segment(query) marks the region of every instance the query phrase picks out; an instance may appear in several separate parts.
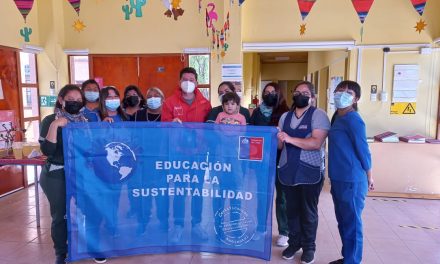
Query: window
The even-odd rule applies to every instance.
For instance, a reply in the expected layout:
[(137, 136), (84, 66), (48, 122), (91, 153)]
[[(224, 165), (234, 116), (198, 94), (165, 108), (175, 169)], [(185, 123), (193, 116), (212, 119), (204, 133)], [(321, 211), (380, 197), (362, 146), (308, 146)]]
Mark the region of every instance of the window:
[(199, 54), (195, 55), (189, 55), (189, 66), (194, 68), (197, 72), (198, 76), (199, 89), (205, 97), (209, 100), (210, 88), (210, 55), (208, 54)]
[[(38, 80), (37, 75), (37, 70), (36, 55), (32, 53), (20, 52), (20, 70), (21, 74), (20, 83), (21, 97), (22, 119), (21, 127), (24, 131), (22, 141), (31, 142), (37, 142), (39, 138), (40, 112), (39, 105)], [(28, 184), (34, 183), (34, 170), (32, 169), (26, 169), (27, 180)]]
[(76, 84), (80, 85), (81, 84), (85, 81), (89, 79), (89, 61), (88, 56), (75, 56), (71, 55), (73, 56), (69, 56), (70, 74), (70, 83), (72, 84)]

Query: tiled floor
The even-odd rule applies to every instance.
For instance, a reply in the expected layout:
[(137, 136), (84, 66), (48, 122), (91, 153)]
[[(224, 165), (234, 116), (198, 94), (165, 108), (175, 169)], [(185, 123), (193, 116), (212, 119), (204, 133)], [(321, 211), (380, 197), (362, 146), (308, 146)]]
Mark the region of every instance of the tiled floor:
[[(368, 198), (366, 208), (364, 212), (364, 263), (376, 264), (381, 263), (391, 264), (418, 263), (440, 264), (440, 201), (428, 200), (376, 198)], [(53, 263), (54, 259), (50, 234), (50, 219), (47, 200), (41, 192), (42, 228), (36, 229), (35, 216), (34, 189), (31, 187), (0, 199), (0, 264), (47, 264)], [(321, 195), (320, 206), (320, 218), (317, 241), (316, 263), (327, 263), (338, 258), (341, 244), (339, 237), (330, 194), (327, 185)], [(119, 258), (109, 260), (108, 263), (177, 263), (182, 264), (193, 263), (262, 263), (266, 261), (245, 257), (213, 254), (185, 253), (164, 255), (148, 255)], [(281, 256), (282, 248), (273, 246), (271, 262), (280, 263), (299, 263), (299, 256), (290, 261), (283, 260)], [(400, 227), (403, 226), (411, 226), (430, 227), (435, 229)], [(94, 263), (91, 259), (75, 263)], [(274, 241), (276, 238), (276, 231), (274, 232)], [(277, 230), (275, 225), (273, 230)]]

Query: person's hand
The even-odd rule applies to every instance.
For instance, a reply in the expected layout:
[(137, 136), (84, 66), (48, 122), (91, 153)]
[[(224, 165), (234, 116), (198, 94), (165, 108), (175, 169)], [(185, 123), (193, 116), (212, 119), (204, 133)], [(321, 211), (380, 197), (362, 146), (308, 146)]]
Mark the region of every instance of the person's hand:
[(179, 118), (175, 118), (171, 121), (174, 122), (176, 122), (182, 124), (182, 122)]
[(278, 132), (277, 135), (278, 139), (282, 142), (288, 143), (288, 141), (290, 137), (287, 133), (283, 132)]
[(368, 189), (369, 191), (373, 191), (374, 189), (374, 180), (372, 176), (368, 176)]
[(60, 117), (53, 121), (53, 123), (58, 127), (64, 127), (68, 122), (68, 120), (64, 117)]
[(109, 117), (107, 117), (102, 120), (105, 122), (113, 123), (114, 122), (113, 118)]

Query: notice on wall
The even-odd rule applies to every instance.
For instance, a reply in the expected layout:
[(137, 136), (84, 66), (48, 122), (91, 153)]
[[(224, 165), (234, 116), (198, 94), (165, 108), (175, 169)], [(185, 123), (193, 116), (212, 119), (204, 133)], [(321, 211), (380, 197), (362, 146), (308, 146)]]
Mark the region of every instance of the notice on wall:
[(392, 103), (415, 103), (417, 100), (417, 91), (419, 83), (419, 65), (415, 64), (410, 65), (394, 65), (393, 91), (392, 99)]
[(3, 90), (2, 83), (2, 82), (0, 78), (0, 100), (3, 100), (4, 98)]
[(398, 103), (391, 103), (390, 114), (395, 115), (412, 115), (416, 114), (416, 103), (407, 103), (400, 102)]
[(242, 82), (243, 78), (243, 68), (242, 64), (222, 64), (222, 81), (233, 81)]

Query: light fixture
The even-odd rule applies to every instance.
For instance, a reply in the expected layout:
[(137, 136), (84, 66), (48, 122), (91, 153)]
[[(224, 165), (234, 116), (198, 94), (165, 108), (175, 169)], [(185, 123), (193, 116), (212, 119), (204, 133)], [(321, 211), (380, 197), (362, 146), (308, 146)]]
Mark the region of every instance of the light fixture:
[(273, 58), (276, 60), (274, 61), (287, 61), (291, 58), (288, 56), (281, 56)]
[(210, 49), (208, 48), (184, 48), (183, 51), (184, 54), (208, 54), (210, 53)]
[(66, 53), (68, 55), (81, 56), (85, 56), (89, 55), (89, 50), (87, 49), (81, 49), (83, 50), (77, 49), (64, 49), (64, 53)]
[(243, 43), (243, 51), (246, 52), (281, 51), (307, 50), (317, 50), (340, 49), (352, 49), (355, 45), (355, 40), (350, 40), (348, 41), (328, 41), (306, 42), (263, 42), (247, 43)]
[(44, 51), (45, 50), (41, 47), (32, 45), (24, 44), (23, 45), (21, 51), (27, 53), (38, 54)]

